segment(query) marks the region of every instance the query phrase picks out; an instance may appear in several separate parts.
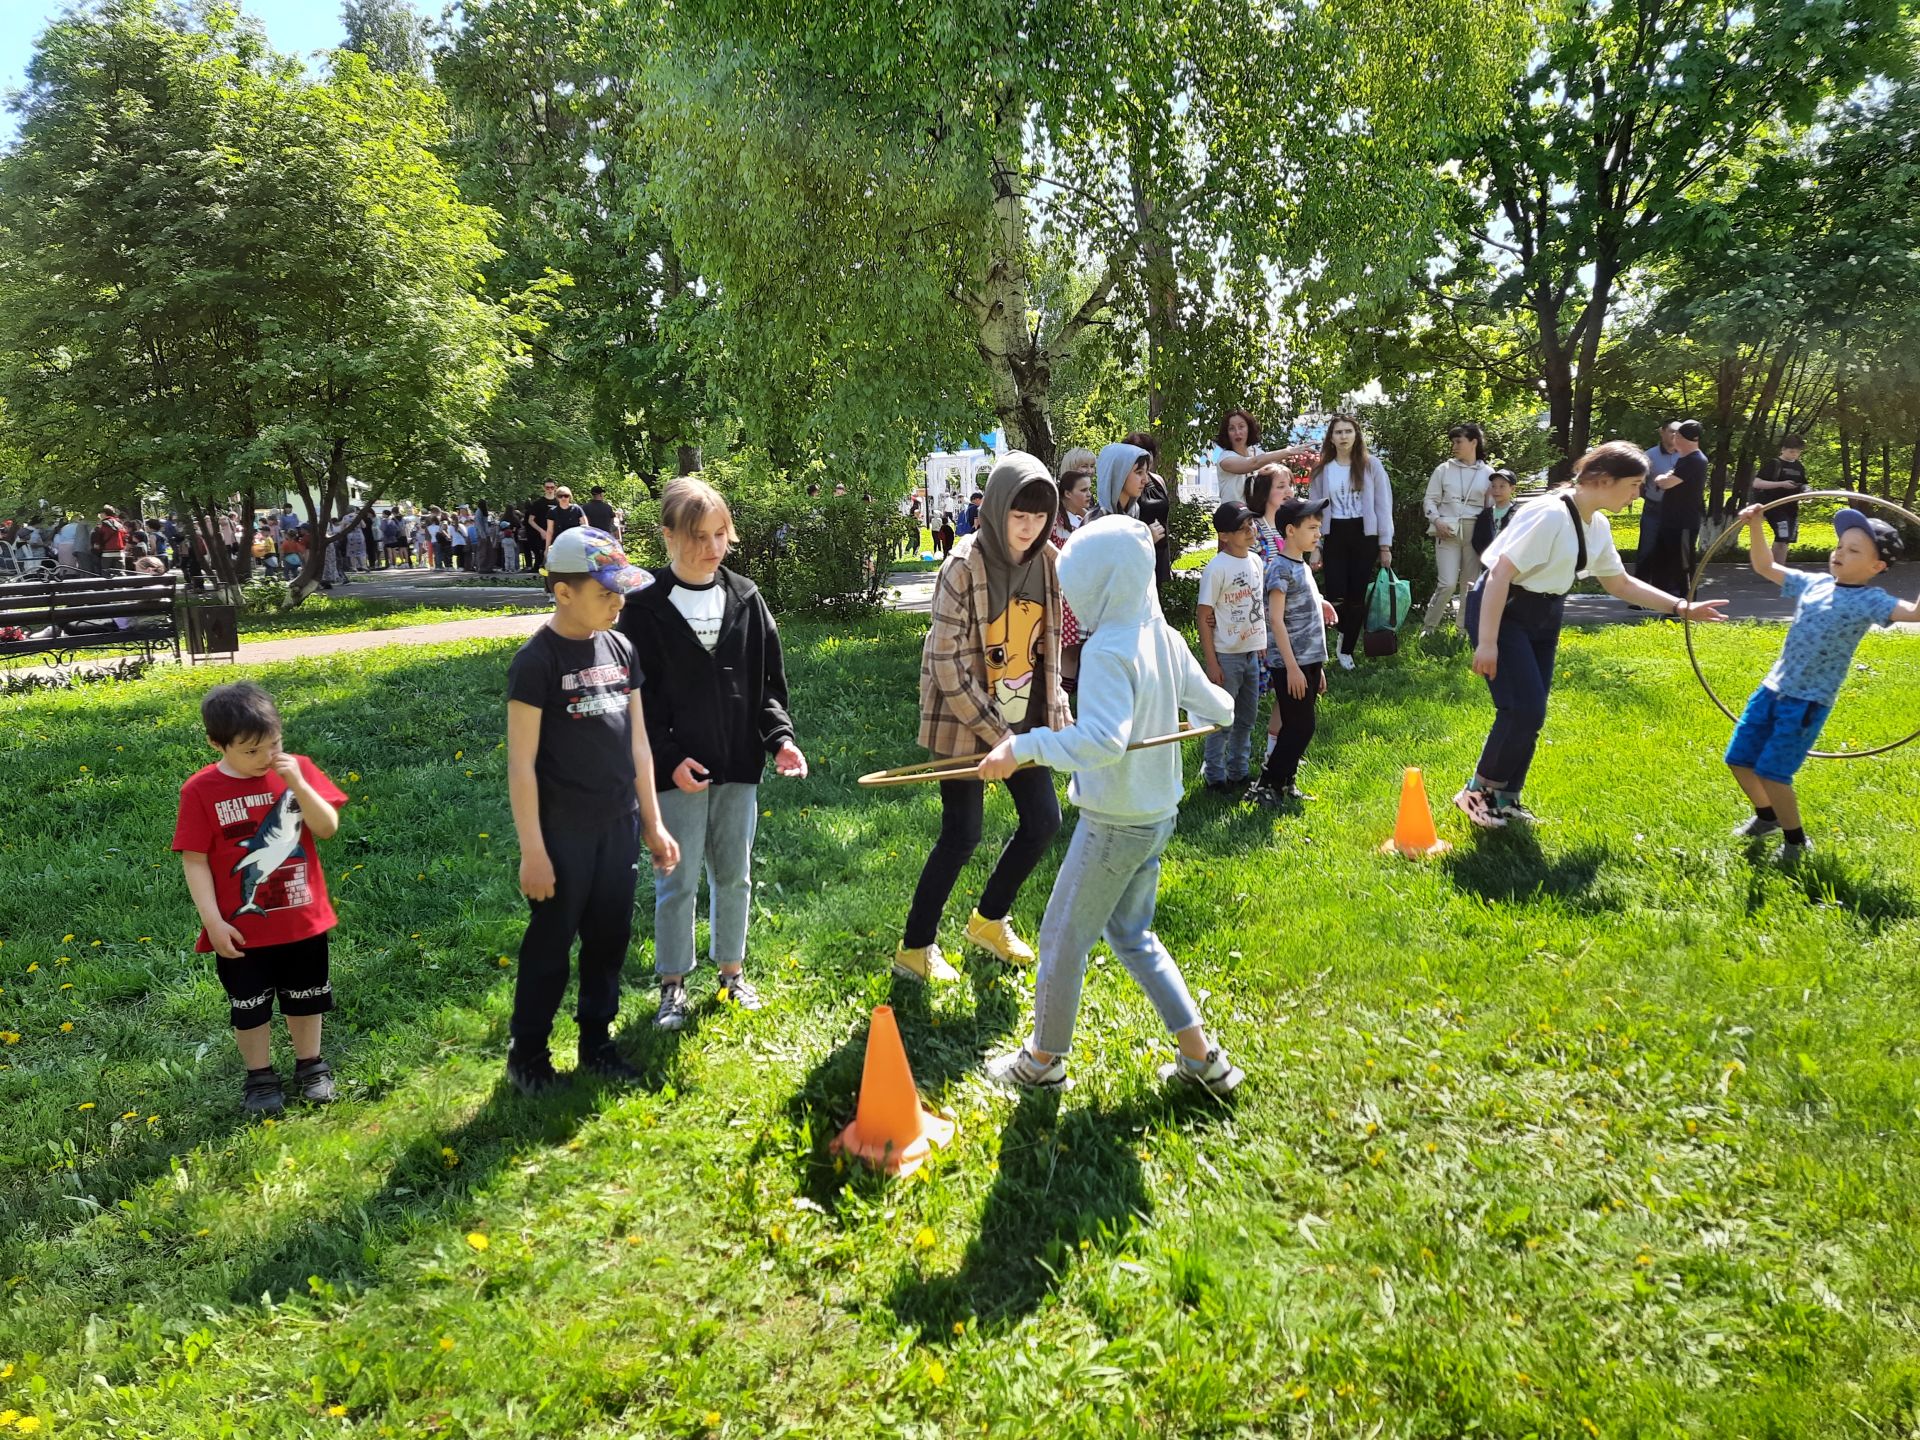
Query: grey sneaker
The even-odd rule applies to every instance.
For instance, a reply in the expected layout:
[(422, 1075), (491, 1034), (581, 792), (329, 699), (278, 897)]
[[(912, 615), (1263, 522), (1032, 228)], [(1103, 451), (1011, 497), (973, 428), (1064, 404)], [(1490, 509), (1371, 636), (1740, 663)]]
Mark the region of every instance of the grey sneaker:
[(691, 1008), (684, 982), (663, 982), (659, 987), (659, 999), (655, 1022), (657, 1028), (674, 1031), (682, 1030), (691, 1020)]
[(1777, 819), (1768, 819), (1755, 815), (1731, 830), (1730, 834), (1733, 839), (1758, 839), (1778, 833), (1782, 828)]
[(1774, 851), (1773, 860), (1784, 867), (1793, 868), (1815, 849), (1812, 842), (1808, 840), (1798, 843), (1784, 842)]
[(985, 1068), (988, 1078), (1003, 1088), (1019, 1090), (1063, 1090), (1069, 1085), (1063, 1058), (1058, 1056), (1045, 1064), (1037, 1061), (1023, 1045), (1018, 1051), (989, 1060)]
[(764, 1003), (753, 984), (745, 977), (744, 970), (730, 974), (722, 973), (719, 978), (718, 993), (723, 1002), (733, 1004), (744, 1010), (757, 1011), (763, 1008)]
[(1194, 1061), (1178, 1054), (1174, 1061), (1160, 1068), (1160, 1076), (1165, 1081), (1194, 1085), (1220, 1097), (1230, 1094), (1245, 1080), (1244, 1072), (1230, 1061), (1223, 1049), (1214, 1047), (1203, 1061)]
[(1486, 791), (1464, 788), (1453, 797), (1453, 803), (1476, 828), (1489, 829), (1503, 828), (1508, 821), (1497, 812), (1491, 795)]
[(317, 1056), (311, 1059), (297, 1061), (294, 1072), (294, 1082), (299, 1089), (303, 1100), (313, 1104), (324, 1104), (332, 1102), (337, 1096), (330, 1066), (324, 1058)]
[(278, 1116), (283, 1110), (285, 1102), (281, 1079), (276, 1071), (268, 1070), (257, 1074), (249, 1071), (243, 1080), (243, 1108), (250, 1115), (256, 1117)]

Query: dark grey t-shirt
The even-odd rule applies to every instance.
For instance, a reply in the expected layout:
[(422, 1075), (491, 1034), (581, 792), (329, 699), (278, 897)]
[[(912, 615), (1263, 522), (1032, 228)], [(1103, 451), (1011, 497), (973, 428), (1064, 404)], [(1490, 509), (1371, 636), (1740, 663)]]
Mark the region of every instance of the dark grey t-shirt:
[(517, 652), (508, 671), (508, 698), (539, 708), (543, 715), (535, 765), (542, 817), (552, 814), (577, 825), (596, 825), (633, 812), (638, 806), (628, 698), (643, 682), (630, 641), (615, 631), (600, 631), (581, 641), (562, 637), (549, 624), (536, 631)]

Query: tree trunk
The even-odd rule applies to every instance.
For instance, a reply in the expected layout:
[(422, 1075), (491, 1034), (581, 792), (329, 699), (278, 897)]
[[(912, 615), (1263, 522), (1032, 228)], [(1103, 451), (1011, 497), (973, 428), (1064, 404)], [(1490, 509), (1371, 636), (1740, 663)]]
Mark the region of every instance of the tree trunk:
[(1151, 161), (1136, 153), (1130, 168), (1135, 230), (1144, 283), (1145, 325), (1147, 344), (1148, 417), (1146, 429), (1156, 430), (1166, 407), (1166, 388), (1163, 382), (1170, 359), (1170, 343), (1178, 324), (1178, 283), (1169, 236), (1155, 202), (1145, 191)]
[(1618, 272), (1617, 248), (1608, 245), (1596, 256), (1593, 282), (1579, 322), (1582, 327), (1578, 347), (1577, 370), (1574, 376), (1568, 425), (1568, 453), (1570, 460), (1585, 453), (1590, 446), (1596, 362), (1610, 305), (1611, 289)]
[(1915, 503), (1916, 492), (1920, 490), (1920, 435), (1916, 435), (1907, 483), (1901, 502), (1903, 507), (1911, 509)]
[(1749, 484), (1760, 452), (1772, 429), (1771, 419), (1782, 380), (1792, 356), (1792, 344), (1786, 344), (1777, 348), (1769, 365), (1760, 395), (1752, 409), (1737, 459), (1732, 488), (1732, 503), (1736, 509), (1745, 503)]
[(1544, 283), (1536, 289), (1533, 305), (1541, 352), (1542, 385), (1548, 407), (1548, 428), (1550, 439), (1559, 453), (1549, 472), (1549, 481), (1557, 483), (1570, 478), (1575, 454), (1572, 449), (1572, 423), (1574, 408), (1574, 380), (1571, 359), (1561, 337), (1559, 327), (1560, 301)]
[(257, 491), (249, 486), (241, 491), (241, 507), (239, 525), (239, 543), (235, 569), (240, 582), (244, 583), (251, 578), (253, 565), (252, 545), (257, 508)]
[(1711, 493), (1707, 514), (1715, 519), (1724, 514), (1729, 455), (1740, 384), (1746, 368), (1737, 351), (1723, 354), (1716, 376), (1716, 390), (1712, 450)]
[(697, 446), (682, 444), (677, 447), (676, 458), (677, 472), (681, 477), (693, 474), (700, 468), (701, 452)]

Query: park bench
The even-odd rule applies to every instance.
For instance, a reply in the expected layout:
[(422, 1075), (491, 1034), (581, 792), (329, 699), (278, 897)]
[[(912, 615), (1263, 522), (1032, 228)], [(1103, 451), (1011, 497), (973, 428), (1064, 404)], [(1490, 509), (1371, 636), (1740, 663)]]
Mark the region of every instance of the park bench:
[[(0, 637), (18, 634), (24, 638), (0, 638), (0, 656), (45, 655), (50, 664), (64, 663), (85, 650), (139, 651), (148, 659), (170, 646), (177, 662), (180, 655), (180, 625), (177, 575), (77, 576), (67, 572), (56, 578), (26, 580), (0, 584)], [(132, 622), (124, 628), (114, 623), (121, 618)]]

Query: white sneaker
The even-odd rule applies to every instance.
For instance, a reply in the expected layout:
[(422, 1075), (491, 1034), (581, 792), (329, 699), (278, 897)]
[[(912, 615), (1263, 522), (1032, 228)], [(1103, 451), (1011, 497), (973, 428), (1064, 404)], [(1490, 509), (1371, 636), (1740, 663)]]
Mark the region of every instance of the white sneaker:
[(1453, 796), (1453, 803), (1475, 827), (1488, 830), (1502, 828), (1508, 823), (1494, 805), (1492, 795), (1486, 791), (1464, 788)]
[(1355, 660), (1351, 653), (1340, 650), (1337, 654), (1338, 665), (1345, 671), (1351, 671), (1355, 669)]
[(1177, 1055), (1174, 1061), (1161, 1067), (1159, 1073), (1163, 1081), (1172, 1082), (1177, 1081), (1202, 1088), (1217, 1096), (1224, 1096), (1233, 1092), (1244, 1080), (1244, 1072), (1230, 1061), (1223, 1049), (1216, 1047), (1201, 1061), (1190, 1060), (1185, 1055)]
[(985, 1068), (988, 1079), (1004, 1088), (1018, 1090), (1063, 1090), (1069, 1086), (1063, 1058), (1057, 1055), (1044, 1065), (1033, 1057), (1024, 1045), (1016, 1051), (990, 1060)]

